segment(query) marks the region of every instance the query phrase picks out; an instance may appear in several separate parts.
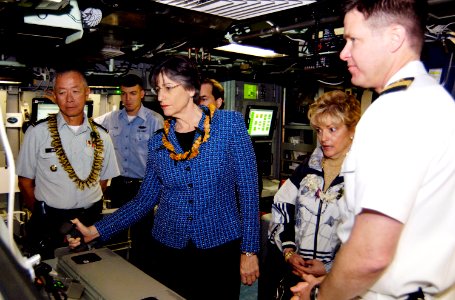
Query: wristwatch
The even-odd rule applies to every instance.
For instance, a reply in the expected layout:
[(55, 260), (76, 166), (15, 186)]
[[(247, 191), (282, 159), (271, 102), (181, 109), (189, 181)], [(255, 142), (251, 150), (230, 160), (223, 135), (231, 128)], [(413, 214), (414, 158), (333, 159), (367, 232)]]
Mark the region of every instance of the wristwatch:
[(311, 290), (310, 295), (310, 300), (317, 300), (317, 298), (319, 290), (319, 285), (315, 285)]

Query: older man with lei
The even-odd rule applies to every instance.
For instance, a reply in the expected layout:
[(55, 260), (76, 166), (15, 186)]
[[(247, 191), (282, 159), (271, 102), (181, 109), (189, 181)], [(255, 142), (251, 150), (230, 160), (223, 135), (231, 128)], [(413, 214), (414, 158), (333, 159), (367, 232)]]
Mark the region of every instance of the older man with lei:
[[(88, 228), (74, 220), (87, 241), (99, 237), (104, 240), (141, 219), (158, 203), (152, 235), (155, 241), (152, 254), (149, 258), (153, 263), (151, 269), (154, 277), (187, 299), (238, 299), (240, 290), (240, 280), (245, 284), (251, 285), (259, 276), (257, 253), (259, 249), (259, 213), (257, 171), (253, 148), (242, 115), (237, 112), (218, 110), (212, 105), (208, 107), (196, 105), (200, 86), (198, 72), (191, 60), (182, 56), (173, 56), (158, 65), (152, 75), (152, 83), (155, 87), (160, 104), (167, 119), (162, 131), (153, 136), (149, 143), (149, 153), (145, 177), (138, 195), (112, 215)], [(79, 242), (73, 239), (69, 245), (76, 246)]]
[(110, 138), (107, 132), (84, 113), (84, 107), (90, 91), (83, 73), (79, 70), (69, 68), (59, 70), (56, 75), (53, 93), (59, 112), (30, 126), (26, 132), (17, 161), (17, 173), (19, 177), (19, 185), (25, 206), (32, 211), (32, 217), (26, 225), (25, 251), (31, 254), (39, 253), (43, 259), (54, 258), (54, 249), (65, 246), (65, 237), (60, 231), (61, 225), (76, 217), (80, 218), (90, 225), (101, 218), (103, 192), (107, 185), (108, 179), (119, 175), (114, 149)]

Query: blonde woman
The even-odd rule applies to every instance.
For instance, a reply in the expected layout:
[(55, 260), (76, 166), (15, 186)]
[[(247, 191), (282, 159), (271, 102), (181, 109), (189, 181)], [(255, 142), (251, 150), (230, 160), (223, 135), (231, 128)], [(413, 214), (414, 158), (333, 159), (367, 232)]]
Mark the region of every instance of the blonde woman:
[(336, 90), (324, 94), (310, 105), (308, 115), (311, 125), (316, 132), (319, 145), (307, 160), (298, 167), (290, 178), (285, 181), (275, 196), (272, 208), (272, 220), (269, 233), (269, 239), (271, 243), (276, 245), (282, 253), (282, 260), (286, 266), (285, 275), (280, 294), (281, 299), (289, 299), (291, 295), (289, 287), (300, 280), (302, 274), (309, 274), (320, 276), (327, 273), (330, 269), (340, 242), (336, 234), (336, 228), (340, 218), (337, 202), (343, 197), (344, 182), (340, 170), (345, 157), (350, 148), (357, 124), (360, 118), (360, 102), (353, 96), (342, 91)]

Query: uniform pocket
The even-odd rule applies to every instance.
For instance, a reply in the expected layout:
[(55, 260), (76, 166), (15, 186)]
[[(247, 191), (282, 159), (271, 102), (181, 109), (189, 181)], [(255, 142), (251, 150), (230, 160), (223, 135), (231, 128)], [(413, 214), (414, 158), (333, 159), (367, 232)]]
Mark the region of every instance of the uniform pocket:
[(63, 170), (57, 156), (56, 152), (50, 151), (50, 149), (46, 149), (43, 151), (41, 151), (39, 155), (38, 166), (42, 173), (44, 173), (47, 178), (51, 180), (53, 178), (58, 179), (60, 173)]
[(143, 142), (147, 143), (150, 138), (150, 136), (149, 132), (143, 131), (140, 131), (136, 132), (134, 137), (137, 142)]
[(113, 127), (113, 128), (109, 130), (109, 134), (112, 140), (114, 147), (115, 150), (119, 150), (118, 147), (119, 143), (120, 143), (119, 139), (120, 139), (121, 130), (117, 127)]

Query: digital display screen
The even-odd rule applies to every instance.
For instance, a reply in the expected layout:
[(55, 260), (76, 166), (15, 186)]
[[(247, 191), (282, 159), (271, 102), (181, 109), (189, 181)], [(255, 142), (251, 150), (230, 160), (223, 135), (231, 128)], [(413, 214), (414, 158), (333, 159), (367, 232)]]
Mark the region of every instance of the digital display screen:
[[(58, 105), (49, 99), (43, 98), (34, 98), (32, 101), (32, 116), (31, 120), (36, 121), (47, 118), (50, 114), (54, 114), (58, 113), (59, 109)], [(88, 100), (84, 108), (84, 111), (87, 116), (90, 117), (92, 116), (93, 108), (93, 104), (92, 100)]]
[[(58, 113), (59, 109), (58, 105), (54, 103), (38, 103), (37, 108), (37, 120), (40, 120), (48, 117), (50, 113), (51, 114), (55, 114)], [(89, 111), (88, 105), (85, 105), (84, 110), (85, 114), (88, 115), (88, 109)]]
[(252, 100), (256, 100), (257, 98), (257, 85), (253, 84), (249, 84), (245, 83), (244, 86), (244, 99)]
[(271, 127), (272, 119), (273, 115), (273, 111), (267, 110), (256, 109), (252, 109), (251, 111), (250, 109), (250, 117), (249, 115), (250, 121), (249, 127), (248, 129), (249, 135), (254, 136), (261, 136), (268, 135), (270, 131)]
[(274, 106), (253, 106), (251, 105), (247, 107), (247, 113), (246, 117), (248, 134), (254, 139), (272, 139), (275, 123), (277, 111), (278, 108)]
[(40, 120), (48, 117), (50, 115), (48, 114), (53, 114), (57, 113), (59, 109), (57, 105), (55, 104), (39, 103), (36, 108), (37, 110), (37, 120)]

